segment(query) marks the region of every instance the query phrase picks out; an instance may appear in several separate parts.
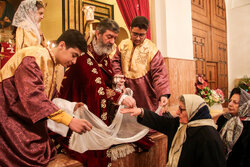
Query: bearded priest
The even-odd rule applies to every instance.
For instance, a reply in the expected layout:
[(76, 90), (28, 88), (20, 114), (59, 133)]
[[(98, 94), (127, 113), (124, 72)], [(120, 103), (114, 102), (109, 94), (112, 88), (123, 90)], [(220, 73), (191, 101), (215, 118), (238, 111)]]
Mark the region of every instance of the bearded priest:
[[(131, 107), (135, 107), (136, 103), (133, 97), (124, 95), (111, 89), (112, 85), (112, 81), (114, 74), (112, 70), (111, 64), (109, 56), (116, 53), (116, 49), (115, 40), (117, 37), (120, 29), (117, 23), (113, 20), (106, 18), (99, 22), (96, 28), (95, 35), (89, 44), (86, 53), (77, 60), (76, 64), (72, 65), (69, 69), (66, 69), (65, 78), (62, 83), (62, 87), (60, 91), (60, 97), (66, 99), (70, 101), (80, 101), (84, 103), (88, 106), (89, 111), (90, 111), (100, 118), (108, 125), (111, 123), (108, 118), (108, 103), (118, 104), (122, 104)], [(93, 151), (88, 151), (81, 154), (67, 148), (65, 142), (60, 145), (64, 145), (70, 156), (82, 162), (83, 163), (87, 163), (87, 166), (107, 166), (110, 162), (110, 158), (108, 158), (106, 154), (107, 150)]]

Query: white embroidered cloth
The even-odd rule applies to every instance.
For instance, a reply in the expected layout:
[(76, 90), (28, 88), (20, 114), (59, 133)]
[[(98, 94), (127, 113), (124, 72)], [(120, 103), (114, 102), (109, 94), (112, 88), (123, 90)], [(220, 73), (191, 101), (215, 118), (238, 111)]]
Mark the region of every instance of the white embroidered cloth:
[[(133, 117), (128, 114), (121, 114), (119, 110), (125, 106), (120, 106), (111, 125), (107, 126), (102, 120), (89, 111), (86, 105), (82, 106), (75, 113), (75, 117), (88, 120), (93, 126), (92, 130), (86, 133), (80, 134), (73, 132), (70, 139), (69, 144), (69, 148), (78, 152), (82, 153), (88, 150), (101, 150), (106, 149), (113, 145), (124, 143), (128, 143), (137, 141), (143, 137), (148, 133), (149, 130), (150, 129), (138, 123), (137, 122), (136, 117)], [(57, 98), (52, 101), (57, 105), (57, 106), (66, 112), (72, 115), (75, 104), (63, 99)], [(48, 120), (48, 127), (53, 131), (62, 135), (62, 136), (66, 136), (67, 132), (69, 128), (63, 124), (57, 123), (51, 120)]]

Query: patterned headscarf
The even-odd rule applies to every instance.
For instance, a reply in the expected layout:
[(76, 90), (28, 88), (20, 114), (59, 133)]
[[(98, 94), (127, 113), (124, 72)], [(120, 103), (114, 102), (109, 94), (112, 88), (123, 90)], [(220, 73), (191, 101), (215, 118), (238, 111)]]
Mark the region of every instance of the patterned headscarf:
[[(226, 157), (227, 159), (230, 152), (231, 152), (234, 145), (236, 143), (240, 136), (242, 132), (244, 127), (242, 121), (250, 121), (250, 94), (249, 94), (245, 91), (242, 89), (240, 89), (240, 98), (238, 111), (238, 115), (236, 116), (234, 116), (229, 113), (224, 115), (225, 118), (228, 119), (228, 120), (222, 129), (221, 128), (220, 134), (224, 144), (226, 152)], [(237, 89), (239, 88), (234, 88)]]
[(183, 144), (185, 143), (186, 139), (186, 131), (188, 127), (208, 126), (212, 126), (216, 128), (216, 126), (209, 113), (209, 109), (207, 105), (203, 99), (199, 96), (194, 94), (187, 94), (185, 95), (181, 95), (184, 97), (186, 110), (189, 123), (185, 124), (180, 124), (180, 125), (176, 133), (171, 146), (169, 154), (169, 160), (167, 164), (167, 167), (177, 167), (179, 162), (179, 160), (182, 150)]

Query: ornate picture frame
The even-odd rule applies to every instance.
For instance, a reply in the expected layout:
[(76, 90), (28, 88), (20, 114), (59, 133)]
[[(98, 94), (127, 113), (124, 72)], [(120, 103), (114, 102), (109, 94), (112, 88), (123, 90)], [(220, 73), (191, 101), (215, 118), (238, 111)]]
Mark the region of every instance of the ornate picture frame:
[(114, 19), (114, 5), (109, 4), (102, 2), (101, 2), (94, 0), (62, 0), (62, 27), (63, 31), (66, 31), (68, 29), (74, 29), (78, 30), (83, 33), (84, 31), (84, 26), (86, 23), (85, 16), (84, 18), (84, 13), (82, 10), (85, 5), (95, 6), (95, 10), (94, 17), (96, 20), (100, 20), (103, 18), (109, 18)]

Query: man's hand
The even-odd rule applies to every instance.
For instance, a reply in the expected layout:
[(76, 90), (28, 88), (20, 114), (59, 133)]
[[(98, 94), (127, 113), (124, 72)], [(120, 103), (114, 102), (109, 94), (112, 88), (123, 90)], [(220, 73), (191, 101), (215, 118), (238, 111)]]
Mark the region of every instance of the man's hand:
[(136, 107), (136, 102), (134, 98), (130, 96), (129, 96), (125, 97), (125, 98), (121, 103), (121, 104), (131, 108)]
[(75, 132), (81, 134), (91, 130), (92, 128), (92, 124), (88, 122), (89, 121), (83, 119), (73, 118), (70, 123), (69, 126), (70, 129)]

